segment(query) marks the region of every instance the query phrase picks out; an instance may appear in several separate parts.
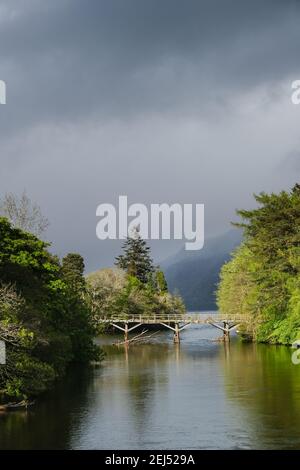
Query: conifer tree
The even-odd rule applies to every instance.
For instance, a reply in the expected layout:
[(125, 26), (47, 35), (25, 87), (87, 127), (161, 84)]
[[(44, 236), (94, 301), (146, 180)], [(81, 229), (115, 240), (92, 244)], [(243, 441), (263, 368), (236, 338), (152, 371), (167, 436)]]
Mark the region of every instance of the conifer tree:
[(155, 273), (155, 275), (156, 287), (159, 293), (164, 293), (168, 292), (168, 287), (166, 279), (164, 274), (163, 271), (158, 268)]
[(118, 267), (124, 270), (129, 274), (136, 277), (143, 283), (147, 283), (152, 275), (154, 270), (153, 262), (150, 255), (150, 247), (146, 243), (141, 237), (137, 228), (135, 228), (132, 232), (130, 236), (128, 236), (122, 248), (123, 254), (117, 257), (115, 263)]
[(278, 194), (273, 193), (269, 194), (263, 192), (255, 196), (257, 207), (252, 210), (238, 210), (238, 214), (243, 220), (235, 225), (244, 228), (244, 240), (241, 246), (234, 252), (231, 260), (222, 267), (220, 278), (220, 282), (217, 294), (219, 308), (222, 313), (235, 313), (239, 315), (244, 314), (251, 320), (245, 323), (247, 330), (258, 341), (275, 343), (290, 344), (299, 337), (300, 329), (300, 185), (296, 184), (290, 192), (282, 191)]
[(61, 268), (63, 279), (69, 288), (73, 290), (77, 295), (83, 291), (85, 286), (84, 271), (85, 267), (84, 262), (82, 256), (76, 253), (69, 253), (63, 258), (62, 263), (62, 270)]

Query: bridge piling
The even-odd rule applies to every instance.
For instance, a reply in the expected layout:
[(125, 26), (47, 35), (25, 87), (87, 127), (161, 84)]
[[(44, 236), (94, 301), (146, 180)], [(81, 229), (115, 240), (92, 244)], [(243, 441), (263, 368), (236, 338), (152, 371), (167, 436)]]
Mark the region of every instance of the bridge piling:
[(128, 338), (129, 330), (128, 323), (125, 323), (124, 334), (124, 339), (125, 343), (128, 343)]
[(178, 323), (175, 323), (174, 336), (174, 343), (180, 343), (180, 328)]
[(120, 330), (124, 333), (125, 344), (129, 344), (129, 333), (135, 329), (145, 324), (151, 325), (156, 324), (162, 325), (167, 328), (173, 331), (173, 339), (174, 343), (180, 343), (180, 332), (192, 324), (208, 324), (222, 331), (222, 338), (224, 342), (230, 342), (230, 333), (241, 323), (245, 323), (245, 318), (237, 318), (237, 316), (227, 317), (215, 314), (211, 315), (207, 314), (199, 314), (171, 315), (155, 314), (154, 316), (144, 317), (141, 315), (136, 315), (128, 316), (122, 315), (111, 317), (106, 317), (99, 319), (99, 322), (107, 323)]
[(223, 332), (223, 338), (224, 342), (230, 342), (230, 327), (228, 322), (224, 321), (223, 324), (224, 325)]

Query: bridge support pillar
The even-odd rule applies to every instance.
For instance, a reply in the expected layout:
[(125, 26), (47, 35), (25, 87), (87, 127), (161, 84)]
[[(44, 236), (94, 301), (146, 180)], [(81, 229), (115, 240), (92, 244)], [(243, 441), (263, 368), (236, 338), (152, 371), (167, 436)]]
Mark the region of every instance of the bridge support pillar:
[(225, 342), (229, 342), (230, 340), (230, 334), (231, 330), (234, 330), (238, 324), (239, 323), (232, 323), (231, 321), (223, 320), (222, 319), (223, 326), (220, 325), (211, 321), (208, 323), (224, 332), (223, 333), (223, 335), (222, 340)]
[(129, 330), (128, 323), (125, 323), (124, 328), (124, 339), (126, 343), (128, 342), (128, 338)]
[(223, 322), (224, 327), (223, 330), (223, 336), (224, 342), (230, 342), (230, 327), (228, 323), (229, 322)]
[(180, 328), (178, 323), (175, 323), (174, 334), (174, 343), (180, 343)]

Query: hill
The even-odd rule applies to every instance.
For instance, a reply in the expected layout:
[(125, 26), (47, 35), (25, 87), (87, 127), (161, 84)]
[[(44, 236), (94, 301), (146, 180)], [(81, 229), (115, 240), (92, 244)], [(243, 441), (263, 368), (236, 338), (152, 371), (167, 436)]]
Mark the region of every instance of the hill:
[(231, 252), (240, 244), (242, 238), (242, 234), (238, 229), (233, 229), (222, 235), (206, 240), (205, 244), (202, 250), (198, 251), (185, 251), (183, 248), (178, 254), (162, 263), (161, 264), (162, 268), (164, 269), (170, 292), (178, 292), (183, 298), (188, 310), (216, 310), (216, 305), (215, 292), (219, 277), (220, 270), (223, 264), (230, 259)]

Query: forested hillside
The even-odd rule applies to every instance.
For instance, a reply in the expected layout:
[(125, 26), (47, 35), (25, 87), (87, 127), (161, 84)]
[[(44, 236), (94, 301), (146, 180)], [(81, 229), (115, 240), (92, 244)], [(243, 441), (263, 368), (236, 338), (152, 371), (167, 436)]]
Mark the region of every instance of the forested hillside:
[(221, 269), (221, 280), (218, 291), (218, 306), (223, 313), (242, 314), (250, 320), (247, 324), (247, 333), (251, 334), (255, 340), (264, 342), (288, 344), (300, 337), (300, 188), (298, 184), (289, 192), (283, 191), (278, 194), (268, 194), (262, 193), (255, 197), (259, 207), (251, 211), (241, 210), (237, 212), (242, 220), (238, 226), (244, 230), (244, 240), (241, 246), (235, 251), (231, 260)]
[(12, 226), (8, 219), (0, 217), (0, 339), (6, 342), (6, 364), (0, 366), (0, 392), (2, 398), (26, 399), (35, 396), (49, 388), (56, 378), (62, 376), (71, 362), (84, 362), (94, 359), (99, 359), (99, 349), (93, 344), (94, 328), (91, 321), (91, 314), (84, 299), (85, 281), (83, 274), (84, 264), (82, 257), (77, 254), (69, 254), (61, 261), (48, 251), (49, 244), (42, 241), (33, 234)]
[(187, 251), (183, 250), (175, 257), (162, 264), (165, 269), (165, 273), (169, 288), (171, 292), (177, 291), (182, 297), (188, 310), (216, 310), (216, 291), (219, 280), (219, 275), (222, 265), (230, 259), (230, 254), (235, 247), (239, 245), (241, 238), (240, 232), (236, 230), (231, 230), (223, 235), (205, 240), (204, 248), (199, 251)]

